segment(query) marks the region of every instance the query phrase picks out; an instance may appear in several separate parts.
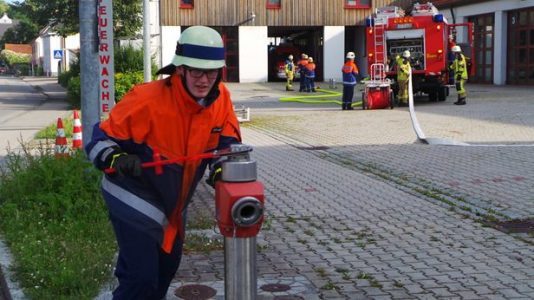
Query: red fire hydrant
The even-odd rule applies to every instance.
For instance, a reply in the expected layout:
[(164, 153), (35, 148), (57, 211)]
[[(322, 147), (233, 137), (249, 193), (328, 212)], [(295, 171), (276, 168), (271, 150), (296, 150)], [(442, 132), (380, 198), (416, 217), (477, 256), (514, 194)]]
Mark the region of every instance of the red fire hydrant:
[(228, 156), (227, 160), (222, 164), (222, 180), (217, 182), (215, 187), (216, 207), (216, 216), (221, 234), (224, 236), (225, 254), (225, 300), (256, 300), (257, 289), (256, 260), (256, 237), (260, 230), (263, 221), (264, 203), (264, 188), (262, 183), (257, 181), (256, 161), (250, 159), (249, 153), (239, 147), (251, 147), (244, 145), (232, 146), (238, 154)]

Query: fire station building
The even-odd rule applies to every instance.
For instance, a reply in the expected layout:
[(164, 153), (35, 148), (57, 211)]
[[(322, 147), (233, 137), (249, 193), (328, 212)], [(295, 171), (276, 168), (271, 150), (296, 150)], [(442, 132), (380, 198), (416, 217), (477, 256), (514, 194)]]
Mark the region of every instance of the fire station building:
[[(407, 0), (159, 0), (151, 1), (151, 45), (159, 64), (163, 66), (171, 62), (180, 33), (189, 26), (198, 25), (210, 26), (220, 32), (225, 42), (227, 67), (224, 73), (224, 80), (231, 82), (262, 82), (279, 80), (279, 67), (291, 53), (297, 61), (302, 52), (314, 58), (317, 65), (317, 82), (331, 79), (341, 80), (341, 69), (347, 51), (356, 52), (356, 62), (362, 75), (366, 75), (367, 66), (365, 44), (365, 20), (374, 13), (376, 8), (387, 6), (398, 6), (408, 12), (415, 1)], [(434, 4), (450, 23), (474, 22), (475, 77), (470, 78), (470, 82), (494, 84), (501, 85), (505, 84), (534, 85), (534, 0), (433, 0)], [(465, 39), (466, 33), (457, 36)]]
[(494, 84), (499, 85), (509, 84), (514, 85), (534, 85), (534, 0), (522, 0), (518, 1), (502, 0), (485, 1), (475, 0), (435, 0), (431, 2), (447, 17), (450, 23), (457, 23), (470, 22), (474, 23), (475, 76), (469, 78), (470, 82)]
[(365, 19), (378, 7), (393, 5), (408, 7), (412, 0), (160, 0), (158, 10), (152, 2), (151, 10), (159, 12), (151, 21), (153, 25), (151, 42), (153, 52), (157, 54), (162, 66), (171, 62), (180, 33), (189, 26), (196, 25), (210, 26), (220, 32), (226, 45), (226, 59), (227, 67), (224, 72), (224, 80), (231, 82), (261, 82), (279, 80), (279, 68), (290, 53), (294, 56), (294, 61), (298, 61), (300, 54), (305, 53), (312, 57), (317, 66), (317, 82), (333, 78), (339, 81), (346, 52), (351, 51), (356, 53), (356, 61), (363, 74), (367, 68), (365, 48)]

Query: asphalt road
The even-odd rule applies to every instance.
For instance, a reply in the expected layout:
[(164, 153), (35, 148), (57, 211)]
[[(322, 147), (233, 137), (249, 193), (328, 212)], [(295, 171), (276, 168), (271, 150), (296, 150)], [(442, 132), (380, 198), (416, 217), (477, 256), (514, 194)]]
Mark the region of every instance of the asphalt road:
[(57, 88), (57, 78), (35, 77), (20, 78), (6, 75), (7, 76), (0, 76), (0, 159), (1, 161), (7, 152), (7, 148), (14, 150), (19, 149), (21, 142), (26, 142), (32, 139), (35, 134), (44, 127), (54, 122), (57, 118), (66, 116), (68, 106), (65, 100), (65, 92)]

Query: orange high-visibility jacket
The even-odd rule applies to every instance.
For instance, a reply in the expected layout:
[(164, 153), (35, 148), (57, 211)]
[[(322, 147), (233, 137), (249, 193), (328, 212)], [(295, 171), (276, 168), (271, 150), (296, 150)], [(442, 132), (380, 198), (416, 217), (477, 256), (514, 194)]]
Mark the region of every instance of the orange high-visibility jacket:
[[(85, 147), (89, 157), (98, 168), (105, 168), (104, 163), (109, 160), (109, 156), (118, 150), (138, 155), (144, 163), (152, 160), (153, 149), (158, 149), (163, 159), (172, 159), (200, 154), (217, 149), (222, 149), (241, 141), (239, 126), (227, 88), (221, 82), (218, 87), (219, 95), (205, 107), (198, 104), (184, 88), (181, 77), (173, 75), (169, 78), (137, 86), (124, 97), (112, 110), (108, 119), (94, 126), (92, 141)], [(141, 178), (113, 176), (106, 175), (102, 182), (103, 195), (111, 214), (150, 234), (162, 244), (162, 249), (169, 254), (177, 234), (183, 241), (184, 235), (184, 220), (187, 206), (198, 183), (202, 177), (209, 160), (189, 161), (182, 163), (163, 166), (163, 174), (157, 176), (153, 169), (144, 169)]]

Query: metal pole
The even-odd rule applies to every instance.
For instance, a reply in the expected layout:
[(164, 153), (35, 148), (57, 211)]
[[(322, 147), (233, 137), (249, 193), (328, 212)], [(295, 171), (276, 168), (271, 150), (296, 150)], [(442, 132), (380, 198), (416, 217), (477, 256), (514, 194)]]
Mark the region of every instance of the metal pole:
[(256, 238), (254, 237), (244, 238), (226, 237), (224, 238), (225, 266), (225, 300), (252, 300), (256, 299), (257, 284), (256, 271)]
[(143, 38), (144, 60), (144, 82), (148, 82), (151, 81), (151, 46), (150, 23), (150, 0), (143, 0)]
[(80, 24), (80, 69), (81, 83), (81, 110), (83, 114), (82, 119), (82, 133), (84, 137), (83, 141), (85, 146), (89, 142), (93, 131), (93, 125), (99, 121), (99, 99), (98, 94), (99, 90), (98, 81), (98, 72), (99, 68), (98, 57), (97, 40), (96, 36), (97, 18), (96, 10), (97, 6), (97, 0), (80, 0), (79, 6)]

